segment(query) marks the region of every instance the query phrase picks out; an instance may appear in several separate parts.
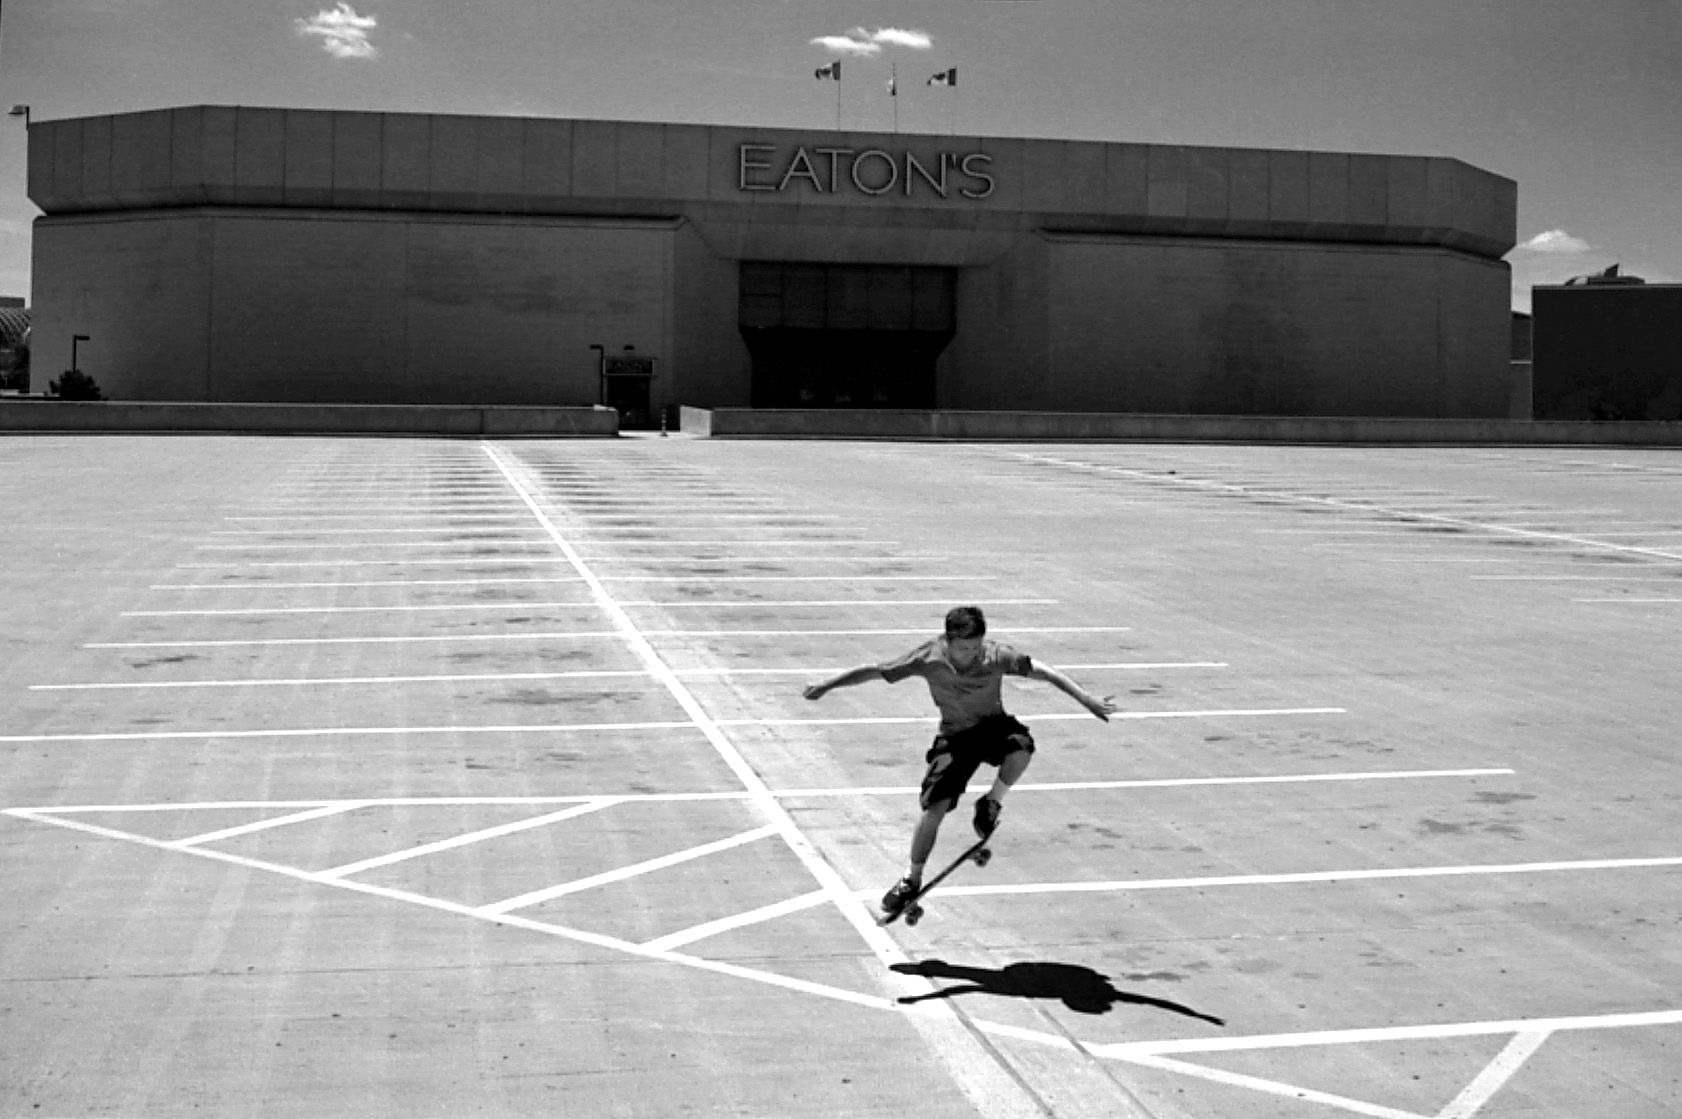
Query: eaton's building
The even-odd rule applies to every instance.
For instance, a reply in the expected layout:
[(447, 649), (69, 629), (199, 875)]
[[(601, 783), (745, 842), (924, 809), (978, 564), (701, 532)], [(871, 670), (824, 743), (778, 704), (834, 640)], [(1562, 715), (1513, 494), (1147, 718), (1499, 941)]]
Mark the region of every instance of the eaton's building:
[(603, 354), (654, 357), (653, 406), (852, 406), (1349, 416), (1504, 417), (1508, 410), (1509, 273), (1501, 258), (1515, 243), (1516, 184), (1450, 158), (599, 121), (411, 115), (205, 106), (36, 123), (30, 128), (29, 195), (43, 211), (33, 238), (37, 368), (67, 368), (72, 335), (86, 335), (79, 361), (111, 398), (155, 400), (580, 404), (601, 400)]

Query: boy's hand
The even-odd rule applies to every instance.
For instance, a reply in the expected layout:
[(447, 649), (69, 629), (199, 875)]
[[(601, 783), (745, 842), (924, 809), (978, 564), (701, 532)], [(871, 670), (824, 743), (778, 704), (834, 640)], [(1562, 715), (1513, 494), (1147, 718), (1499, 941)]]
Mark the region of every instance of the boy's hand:
[(803, 691), (803, 696), (808, 700), (817, 701), (827, 692), (827, 688), (823, 683), (808, 685)]
[(1110, 715), (1116, 713), (1119, 709), (1115, 702), (1113, 696), (1106, 696), (1096, 699), (1089, 697), (1082, 702), (1095, 717), (1107, 722)]

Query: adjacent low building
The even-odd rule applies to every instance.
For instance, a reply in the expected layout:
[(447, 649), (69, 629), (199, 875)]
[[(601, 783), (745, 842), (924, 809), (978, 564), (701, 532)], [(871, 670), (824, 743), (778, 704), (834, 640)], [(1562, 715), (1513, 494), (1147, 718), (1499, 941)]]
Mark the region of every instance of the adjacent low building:
[(1532, 290), (1534, 415), (1538, 420), (1641, 420), (1672, 421), (1682, 419), (1682, 284), (1648, 284), (1639, 278), (1619, 275), (1615, 266), (1606, 273), (1561, 285), (1536, 286)]
[[(143, 400), (576, 404), (646, 390), (650, 406), (916, 407), (1332, 416), (1506, 417), (1509, 407), (1509, 271), (1501, 259), (1515, 241), (1516, 185), (1450, 158), (647, 123), (200, 106), (35, 123), (30, 130), (29, 195), (43, 211), (33, 238), (36, 365), (66, 367), (73, 334), (87, 335), (79, 360), (110, 397)], [(647, 371), (653, 378), (613, 383), (602, 372)]]

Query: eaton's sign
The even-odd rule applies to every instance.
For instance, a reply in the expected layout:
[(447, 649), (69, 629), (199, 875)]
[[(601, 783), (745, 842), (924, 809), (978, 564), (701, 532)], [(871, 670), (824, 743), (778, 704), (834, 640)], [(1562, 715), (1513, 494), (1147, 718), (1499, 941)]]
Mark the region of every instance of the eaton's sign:
[(994, 190), (995, 180), (986, 170), (993, 158), (984, 152), (954, 153), (940, 150), (930, 164), (909, 151), (898, 154), (875, 148), (796, 146), (791, 151), (771, 144), (740, 144), (738, 188), (743, 191), (783, 192), (800, 183), (820, 194), (855, 192), (877, 197), (898, 192), (907, 197), (926, 192), (941, 198), (955, 196), (975, 200), (987, 198)]

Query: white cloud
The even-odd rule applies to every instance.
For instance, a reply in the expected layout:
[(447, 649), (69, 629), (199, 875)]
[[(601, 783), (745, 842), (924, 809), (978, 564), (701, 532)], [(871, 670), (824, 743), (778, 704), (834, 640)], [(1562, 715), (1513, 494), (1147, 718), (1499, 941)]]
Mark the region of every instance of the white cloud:
[(933, 43), (932, 37), (923, 31), (897, 28), (883, 28), (869, 29), (858, 27), (843, 35), (826, 35), (811, 40), (811, 44), (820, 46), (833, 53), (865, 57), (878, 55), (885, 46), (899, 46), (919, 50), (931, 50)]
[(349, 4), (341, 0), (334, 9), (321, 11), (312, 17), (294, 21), (300, 35), (321, 37), (323, 49), (336, 58), (349, 59), (370, 59), (377, 56), (377, 51), (369, 39), (369, 32), (378, 26), (376, 17), (359, 15)]
[(1521, 250), (1554, 254), (1577, 254), (1592, 251), (1589, 243), (1571, 235), (1560, 228), (1540, 233), (1516, 247)]

